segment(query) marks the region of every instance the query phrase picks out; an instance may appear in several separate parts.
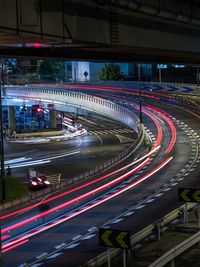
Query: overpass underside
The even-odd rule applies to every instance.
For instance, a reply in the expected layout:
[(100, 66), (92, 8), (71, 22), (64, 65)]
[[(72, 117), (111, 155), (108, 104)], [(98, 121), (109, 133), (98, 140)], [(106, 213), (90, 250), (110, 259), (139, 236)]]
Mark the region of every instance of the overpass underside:
[(139, 1), (131, 0), (54, 0), (0, 0), (0, 56), (51, 57), (82, 60), (105, 60), (128, 61), (156, 62), (200, 63), (200, 1), (160, 0), (141, 0)]

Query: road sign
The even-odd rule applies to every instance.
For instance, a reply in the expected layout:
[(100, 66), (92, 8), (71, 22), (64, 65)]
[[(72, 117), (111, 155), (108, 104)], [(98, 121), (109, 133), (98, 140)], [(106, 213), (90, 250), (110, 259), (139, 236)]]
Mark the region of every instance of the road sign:
[(108, 247), (112, 247), (126, 249), (130, 249), (131, 245), (130, 244), (130, 233), (129, 231), (117, 230), (111, 229), (99, 228), (99, 245), (101, 246)]
[(29, 179), (31, 179), (35, 177), (37, 177), (37, 173), (36, 169), (32, 168), (29, 168), (28, 171), (28, 175)]
[(179, 188), (178, 194), (179, 198), (179, 201), (188, 202), (200, 203), (200, 187), (199, 189), (189, 188)]

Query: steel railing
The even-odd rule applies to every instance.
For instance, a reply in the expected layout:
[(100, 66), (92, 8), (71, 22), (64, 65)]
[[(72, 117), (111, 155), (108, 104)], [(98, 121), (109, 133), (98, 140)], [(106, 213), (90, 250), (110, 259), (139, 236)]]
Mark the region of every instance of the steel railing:
[[(133, 154), (136, 150), (143, 142), (144, 138), (144, 134), (145, 134), (143, 125), (140, 125), (138, 128), (139, 131), (137, 140), (131, 145), (121, 153), (114, 158), (95, 168), (87, 171), (79, 175), (61, 182), (62, 183), (55, 184), (43, 190), (38, 191), (31, 194), (22, 198), (14, 200), (9, 202), (3, 203), (0, 205), (0, 209), (4, 212), (8, 209), (16, 208), (16, 206), (23, 205), (28, 202), (37, 200), (44, 196), (57, 191), (64, 190), (68, 186), (76, 182), (88, 179), (92, 176), (106, 171), (115, 165), (123, 161)], [(71, 92), (65, 92), (69, 98), (71, 97), (75, 99), (79, 98), (83, 101), (83, 98), (87, 98), (87, 100), (95, 102), (97, 105), (97, 102), (103, 106), (107, 106), (112, 109), (116, 109), (118, 113), (118, 117), (120, 112), (122, 116), (128, 116), (129, 120), (136, 120), (136, 116), (129, 111), (109, 101), (94, 97), (88, 95), (69, 91)], [(25, 88), (25, 91), (22, 90), (24, 87), (17, 87), (14, 86), (6, 88), (5, 87), (5, 91), (9, 91), (8, 94), (4, 92), (5, 95), (20, 96), (24, 96), (25, 92), (26, 92), (31, 91), (31, 97), (35, 97), (33, 92), (36, 92), (38, 98), (38, 89), (25, 87)], [(63, 92), (58, 91), (50, 89), (40, 89), (39, 92), (47, 92), (51, 94), (62, 93), (63, 97)], [(72, 101), (74, 104), (74, 99)], [(134, 127), (135, 129), (135, 122)], [(39, 96), (42, 97), (42, 95)]]
[[(137, 244), (150, 236), (155, 234), (155, 227), (159, 224), (160, 227), (163, 228), (168, 224), (177, 218), (180, 214), (180, 210), (184, 210), (185, 208), (185, 204), (184, 204), (163, 217), (158, 221), (150, 225), (149, 225), (140, 231), (135, 234), (134, 233), (131, 237), (131, 247), (133, 247)], [(100, 266), (103, 264), (107, 262), (108, 255), (107, 254), (107, 250), (96, 257), (87, 262), (86, 267), (91, 267), (96, 266), (94, 267)], [(110, 248), (110, 257), (112, 258), (118, 255), (121, 251), (121, 249), (112, 248), (111, 250)], [(188, 211), (192, 209), (193, 209), (196, 204), (192, 203), (188, 203), (187, 210)], [(163, 265), (156, 265), (154, 266), (150, 266), (153, 267), (160, 267)], [(200, 236), (199, 234), (199, 238), (200, 240)]]

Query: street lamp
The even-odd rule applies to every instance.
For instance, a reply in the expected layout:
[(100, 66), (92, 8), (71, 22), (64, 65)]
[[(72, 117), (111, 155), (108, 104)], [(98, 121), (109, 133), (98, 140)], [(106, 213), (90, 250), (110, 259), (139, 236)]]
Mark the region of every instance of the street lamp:
[(3, 60), (1, 60), (1, 79), (0, 96), (0, 142), (1, 160), (1, 173), (2, 189), (1, 194), (2, 192), (2, 196), (1, 200), (2, 202), (6, 200), (5, 180), (5, 174), (4, 157), (4, 148), (3, 131), (3, 120), (2, 103), (2, 93), (4, 86), (4, 75), (3, 64)]
[[(0, 142), (1, 160), (1, 186), (2, 184), (1, 193), (1, 202), (5, 201), (6, 197), (5, 188), (5, 178), (4, 161), (4, 150), (3, 133), (3, 124), (2, 107), (2, 94), (4, 82), (3, 71), (3, 60), (1, 60), (1, 78), (0, 95)], [(2, 222), (0, 217), (0, 267), (4, 266), (3, 265), (2, 252), (2, 236), (1, 234)]]
[(160, 65), (158, 69), (159, 73), (159, 83), (162, 83), (162, 73)]
[(142, 104), (141, 89), (141, 84), (140, 86), (141, 79), (141, 75), (140, 64), (138, 64), (138, 80), (139, 94), (139, 105), (140, 119), (140, 124), (144, 123), (143, 122), (142, 113)]

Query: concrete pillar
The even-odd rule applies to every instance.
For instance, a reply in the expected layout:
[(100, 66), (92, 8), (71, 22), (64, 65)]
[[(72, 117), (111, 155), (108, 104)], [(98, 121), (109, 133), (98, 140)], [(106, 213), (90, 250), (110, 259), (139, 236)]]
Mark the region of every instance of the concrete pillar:
[(16, 130), (16, 122), (15, 107), (13, 106), (9, 106), (8, 109), (8, 126), (11, 132), (14, 130)]
[(53, 129), (57, 128), (57, 123), (56, 114), (57, 114), (56, 110), (50, 110), (49, 112), (50, 124), (50, 128), (55, 128)]

